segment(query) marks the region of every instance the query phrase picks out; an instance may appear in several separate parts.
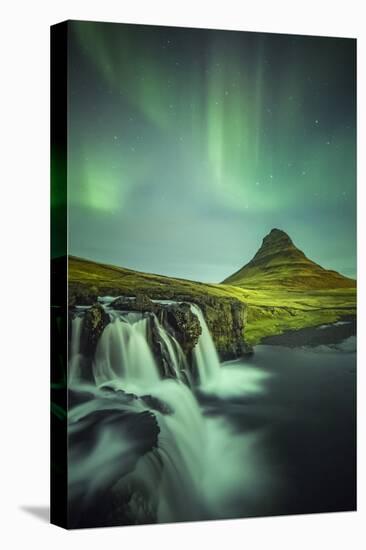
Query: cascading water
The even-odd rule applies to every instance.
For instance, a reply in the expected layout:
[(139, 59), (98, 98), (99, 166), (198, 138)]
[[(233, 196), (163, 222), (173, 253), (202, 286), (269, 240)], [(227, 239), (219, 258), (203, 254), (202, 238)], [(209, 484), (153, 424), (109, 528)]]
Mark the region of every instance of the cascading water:
[[(77, 393), (88, 394), (88, 402), (77, 397), (77, 404), (69, 414), (69, 433), (79, 444), (74, 443), (70, 448), (69, 495), (78, 501), (76, 509), (86, 507), (89, 517), (91, 502), (103, 501), (103, 491), (110, 491), (113, 484), (113, 494), (130, 494), (131, 486), (134, 497), (128, 498), (128, 510), (142, 523), (153, 521), (165, 522), (223, 517), (220, 495), (237, 491), (237, 480), (225, 475), (218, 484), (223, 466), (216, 462), (230, 440), (231, 450), (224, 470), (239, 472), (237, 461), (242, 449), (242, 440), (236, 440), (232, 430), (213, 419), (207, 420), (192, 388), (183, 382), (182, 370), (189, 371), (186, 359), (178, 342), (160, 323), (155, 315), (130, 312), (115, 311), (106, 299), (103, 307), (111, 319), (99, 338), (91, 364), (95, 383), (94, 387), (80, 379), (81, 347), (83, 312), (78, 312), (72, 322), (69, 371), (69, 387)], [(202, 312), (195, 304), (190, 309), (199, 319), (202, 331), (193, 353), (200, 389), (204, 391), (216, 385), (222, 370), (214, 344)], [(149, 323), (154, 323), (176, 378), (162, 377), (149, 340)], [(148, 441), (154, 429), (154, 421), (158, 426), (157, 445), (147, 451), (137, 451), (141, 446), (133, 423), (149, 426), (141, 429)], [(85, 446), (84, 439), (90, 437), (90, 431), (94, 434), (92, 447)], [(215, 484), (216, 492), (210, 491), (211, 484)], [(134, 462), (132, 457), (138, 455)]]
[(191, 305), (192, 312), (198, 317), (201, 327), (201, 333), (198, 342), (193, 351), (193, 353), (199, 379), (200, 385), (204, 388), (218, 376), (220, 369), (220, 364), (218, 355), (211, 335), (204, 317), (200, 309), (197, 305)]
[(210, 332), (203, 314), (198, 305), (191, 305), (192, 310), (198, 318), (200, 322), (202, 332), (198, 342), (193, 351), (193, 355), (198, 375), (200, 390), (206, 393), (218, 395), (222, 397), (233, 397), (237, 395), (243, 395), (261, 391), (263, 380), (267, 378), (266, 374), (257, 370), (246, 366), (244, 369), (242, 364), (237, 365), (235, 361), (226, 364), (224, 368), (220, 363), (219, 357)]
[(122, 385), (126, 391), (139, 391), (150, 388), (159, 381), (159, 374), (154, 358), (147, 341), (147, 318), (136, 318), (132, 313), (119, 317), (113, 315), (112, 321), (106, 326), (98, 343), (93, 364), (93, 373), (97, 386), (107, 383)]
[(182, 371), (184, 371), (187, 375), (188, 371), (188, 367), (186, 359), (182, 350), (177, 340), (164, 329), (159, 322), (156, 316), (154, 316), (154, 321), (158, 331), (160, 337), (166, 347), (176, 378), (180, 380), (182, 379)]
[(80, 376), (80, 363), (82, 358), (81, 351), (81, 334), (83, 318), (81, 315), (76, 315), (72, 321), (71, 342), (70, 350), (69, 371), (69, 384), (72, 385), (79, 380)]
[[(181, 368), (188, 372), (188, 366), (183, 351), (175, 338), (166, 331), (155, 316), (146, 317), (142, 314), (117, 312), (105, 305), (105, 311), (110, 315), (110, 321), (99, 338), (92, 363), (93, 375), (97, 388), (93, 390), (94, 398), (92, 402), (76, 408), (70, 418), (78, 423), (74, 424), (77, 431), (81, 419), (97, 411), (103, 411), (107, 407), (119, 410), (121, 406), (99, 392), (106, 386), (139, 396), (148, 394), (168, 407), (170, 413), (166, 414), (153, 410), (160, 428), (158, 449), (148, 453), (140, 459), (134, 471), (124, 477), (123, 484), (143, 485), (149, 495), (158, 495), (156, 506), (159, 521), (171, 521), (196, 517), (199, 512), (195, 503), (199, 502), (200, 484), (202, 477), (202, 443), (205, 437), (203, 416), (196, 399), (188, 386), (181, 381)], [(94, 484), (99, 488), (100, 454), (112, 472), (117, 468), (116, 457), (122, 458), (131, 446), (126, 435), (122, 445), (119, 434), (115, 436), (115, 444), (111, 444), (111, 433), (107, 437), (109, 444), (105, 446), (106, 430), (100, 436), (104, 442), (103, 447), (99, 444), (82, 468), (75, 466), (70, 475), (71, 493), (77, 493), (78, 480), (83, 479), (86, 473), (93, 476)], [(148, 322), (154, 323), (176, 375), (176, 379), (162, 379), (148, 340)], [(76, 366), (80, 361), (82, 314), (72, 320), (70, 371), (69, 386), (80, 390), (80, 377), (75, 374)], [(148, 408), (135, 398), (125, 409), (139, 414)], [(79, 462), (79, 453), (75, 453), (75, 462)]]
[[(106, 383), (122, 381), (126, 388), (126, 383), (137, 389), (143, 386), (148, 387), (159, 380), (159, 375), (155, 360), (147, 339), (147, 333), (148, 319), (141, 314), (132, 312), (122, 314), (105, 307), (111, 320), (103, 332), (98, 343), (93, 364), (93, 373), (97, 386)], [(202, 332), (193, 351), (193, 356), (200, 384), (203, 388), (219, 376), (220, 364), (218, 355), (205, 319), (199, 307), (195, 305), (191, 305), (192, 312), (197, 316), (200, 322)], [(182, 370), (189, 378), (189, 371), (186, 358), (178, 342), (160, 323), (154, 314), (153, 319), (161, 340), (166, 348), (170, 363), (177, 379), (182, 379)], [(81, 358), (80, 345), (83, 317), (83, 313), (79, 312), (72, 321), (69, 373), (69, 383), (74, 384), (80, 376), (80, 364)]]

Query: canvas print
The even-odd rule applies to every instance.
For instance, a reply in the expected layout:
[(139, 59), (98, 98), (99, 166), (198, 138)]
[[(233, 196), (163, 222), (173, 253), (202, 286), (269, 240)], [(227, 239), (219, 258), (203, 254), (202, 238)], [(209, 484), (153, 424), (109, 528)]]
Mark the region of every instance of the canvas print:
[(67, 528), (132, 525), (356, 510), (356, 41), (352, 39), (75, 21), (57, 24), (51, 29), (52, 151), (52, 406), (52, 521)]

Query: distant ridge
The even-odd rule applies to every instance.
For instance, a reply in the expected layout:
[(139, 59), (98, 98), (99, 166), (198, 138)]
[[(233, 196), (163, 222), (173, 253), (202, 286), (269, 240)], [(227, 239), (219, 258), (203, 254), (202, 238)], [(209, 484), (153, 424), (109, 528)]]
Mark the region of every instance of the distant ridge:
[(303, 289), (321, 289), (352, 288), (356, 286), (356, 281), (346, 277), (335, 271), (325, 269), (306, 257), (304, 253), (295, 246), (288, 234), (281, 230), (274, 228), (264, 238), (261, 246), (250, 262), (245, 265), (238, 271), (223, 281), (223, 283), (248, 288), (278, 288), (298, 290)]

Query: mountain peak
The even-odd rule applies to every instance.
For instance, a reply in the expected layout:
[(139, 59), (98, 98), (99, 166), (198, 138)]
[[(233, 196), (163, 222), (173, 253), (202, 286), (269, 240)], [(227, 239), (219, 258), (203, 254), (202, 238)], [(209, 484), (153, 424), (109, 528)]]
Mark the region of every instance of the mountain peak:
[(287, 233), (280, 229), (274, 228), (264, 237), (263, 241), (262, 246), (265, 244), (281, 244), (286, 247), (290, 245), (294, 246), (293, 245), (293, 243), (291, 239)]
[(265, 239), (280, 239), (278, 238), (285, 239), (291, 241), (290, 237), (289, 236), (286, 232), (282, 230), (277, 228), (273, 228), (264, 238)]
[(280, 229), (274, 228), (264, 237), (260, 247), (252, 259), (238, 271), (226, 279), (223, 283), (252, 288), (273, 288), (312, 289), (327, 288), (354, 287), (356, 282), (334, 271), (326, 270), (305, 256), (303, 252), (295, 246), (288, 234)]
[(274, 228), (263, 239), (262, 244), (253, 258), (249, 263), (251, 265), (259, 263), (263, 264), (263, 261), (268, 261), (270, 258), (282, 256), (281, 257), (290, 255), (292, 259), (302, 260), (305, 256), (293, 243), (293, 242), (287, 233), (280, 229)]

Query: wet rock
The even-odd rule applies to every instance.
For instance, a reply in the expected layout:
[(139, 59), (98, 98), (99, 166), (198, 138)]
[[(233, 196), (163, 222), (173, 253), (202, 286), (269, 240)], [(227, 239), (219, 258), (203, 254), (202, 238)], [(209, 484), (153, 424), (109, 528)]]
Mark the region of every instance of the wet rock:
[[(128, 485), (119, 487), (120, 480), (128, 479), (128, 474), (134, 470), (138, 461), (147, 453), (157, 448), (160, 429), (154, 414), (149, 411), (138, 413), (109, 408), (104, 410), (96, 410), (70, 425), (69, 434), (70, 447), (73, 451), (69, 457), (69, 470), (71, 474), (69, 482), (69, 508), (70, 528), (91, 527), (130, 524), (132, 517), (129, 513), (132, 496), (135, 492), (135, 487)], [(115, 447), (112, 453), (108, 455), (108, 449), (101, 449), (100, 444), (104, 433), (110, 433)], [(100, 465), (100, 452), (105, 453), (104, 460), (108, 460), (101, 472)], [(90, 479), (92, 479), (93, 490), (91, 491)], [(134, 445), (128, 446), (132, 440)], [(84, 498), (87, 493), (89, 498)]]
[[(253, 349), (245, 343), (245, 332), (247, 312), (246, 304), (234, 298), (209, 296), (202, 294), (193, 295), (174, 291), (167, 287), (162, 290), (152, 289), (149, 295), (139, 291), (135, 297), (127, 296), (119, 296), (109, 305), (113, 308), (122, 311), (134, 311), (157, 316), (159, 320), (174, 336), (181, 346), (189, 361), (194, 346), (197, 344), (200, 333), (199, 321), (191, 310), (189, 304), (195, 303), (201, 310), (205, 318), (219, 355), (222, 360), (234, 359), (243, 355), (252, 353)], [(160, 335), (151, 322), (149, 324), (150, 342), (163, 377), (176, 377), (175, 371), (169, 361), (169, 355)], [(80, 305), (93, 299), (93, 304), (96, 298), (92, 291), (93, 287), (87, 288), (82, 295), (78, 286), (73, 286), (72, 296), (82, 296), (82, 301), (76, 303)], [(102, 294), (113, 296), (117, 294), (116, 288), (105, 288)], [(172, 304), (153, 302), (151, 298), (165, 300), (171, 300), (178, 303)]]
[(149, 395), (143, 395), (145, 396), (141, 396), (141, 400), (149, 407), (165, 415), (168, 415), (173, 413), (174, 411), (166, 403), (159, 399), (153, 396)]
[(123, 400), (124, 403), (130, 403), (130, 402), (138, 399), (138, 396), (132, 393), (129, 393), (124, 390), (120, 389), (116, 389), (111, 386), (105, 385), (100, 388), (100, 390), (108, 396), (114, 396)]
[(93, 305), (97, 301), (98, 291), (97, 287), (92, 285), (90, 286), (70, 284), (69, 287), (68, 300), (68, 304), (70, 308), (76, 305)]
[(156, 320), (152, 317), (148, 326), (148, 337), (149, 343), (158, 366), (162, 377), (165, 378), (176, 378), (176, 373), (173, 365), (171, 361), (171, 357), (165, 341), (158, 327)]
[(188, 356), (198, 342), (200, 336), (202, 331), (198, 317), (192, 312), (190, 305), (186, 303), (170, 305), (162, 310), (161, 320), (164, 327), (172, 332), (174, 336), (180, 345), (185, 355)]
[(202, 311), (220, 357), (223, 360), (233, 359), (252, 352), (252, 348), (245, 343), (245, 330), (247, 310), (245, 304), (237, 300), (229, 298), (223, 298), (217, 299), (210, 297), (209, 299), (196, 301)]
[(86, 391), (70, 390), (69, 388), (68, 393), (68, 408), (70, 409), (74, 407), (92, 400), (94, 398), (94, 394), (92, 392)]
[(117, 298), (111, 303), (111, 307), (123, 311), (151, 312), (153, 313), (157, 311), (157, 306), (147, 295), (143, 294), (137, 294), (136, 297), (127, 297), (121, 296)]
[(99, 339), (103, 331), (110, 321), (109, 316), (101, 305), (97, 303), (92, 306), (91, 308), (86, 311), (82, 327), (81, 344), (81, 352), (87, 356), (93, 356)]

